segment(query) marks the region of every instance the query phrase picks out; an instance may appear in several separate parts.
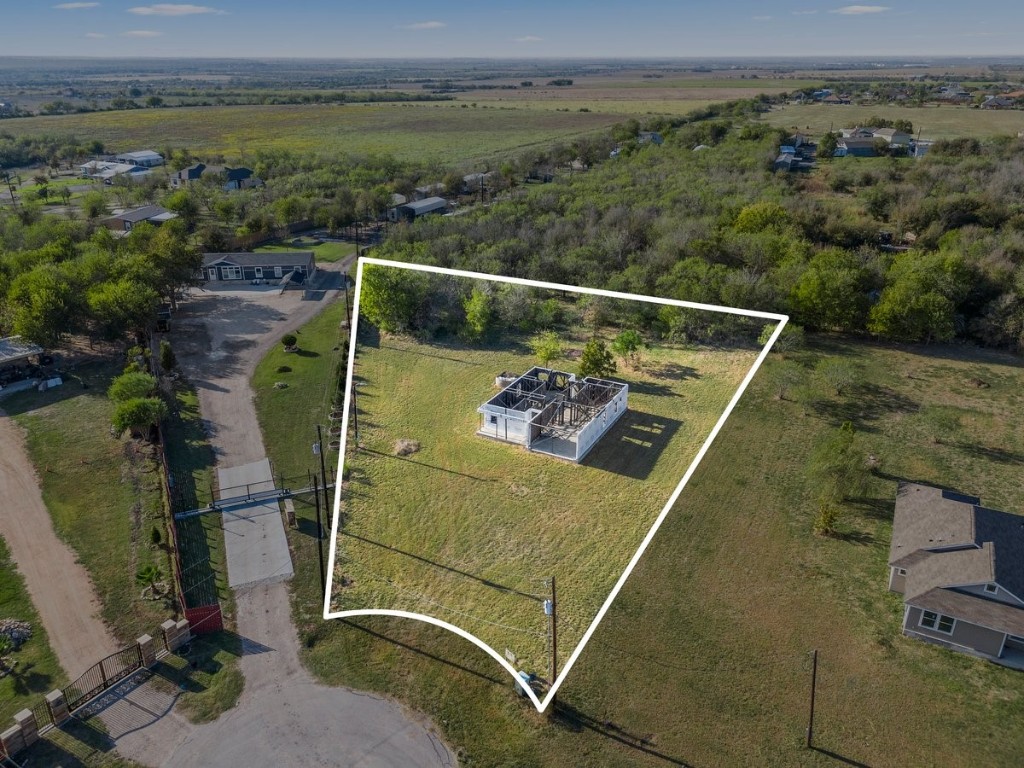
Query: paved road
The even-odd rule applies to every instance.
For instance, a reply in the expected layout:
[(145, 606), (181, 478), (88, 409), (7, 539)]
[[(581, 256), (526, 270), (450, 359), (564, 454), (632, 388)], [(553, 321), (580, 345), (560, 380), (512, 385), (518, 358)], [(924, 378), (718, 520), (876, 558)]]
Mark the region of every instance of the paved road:
[(36, 472), (27, 455), (23, 430), (0, 410), (0, 534), (6, 542), (12, 558), (25, 581), (28, 592), (46, 630), (50, 644), (65, 672), (73, 680), (94, 663), (117, 650), (119, 646), (99, 615), (100, 603), (88, 574), (70, 547), (57, 537), (48, 511), (42, 499)]
[(449, 767), (457, 762), (426, 721), (381, 697), (315, 684), (298, 659), (298, 639), (292, 626), (287, 583), (262, 584), (237, 594), (238, 632), (247, 639), (248, 652), (240, 661), (246, 685), (238, 706), (213, 723), (199, 727), (162, 763), (167, 768), (199, 768), (209, 766), (240, 766), (256, 768), (343, 766), (347, 768), (378, 766), (392, 768)]

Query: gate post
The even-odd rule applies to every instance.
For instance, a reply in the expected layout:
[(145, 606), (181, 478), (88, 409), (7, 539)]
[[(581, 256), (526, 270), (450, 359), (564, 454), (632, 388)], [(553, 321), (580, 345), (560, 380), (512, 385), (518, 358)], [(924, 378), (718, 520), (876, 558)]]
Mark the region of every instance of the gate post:
[(161, 630), (166, 650), (173, 653), (177, 646), (173, 644), (176, 637), (176, 624), (174, 620), (168, 619), (161, 624)]
[(14, 719), (21, 732), (22, 739), (26, 748), (31, 746), (39, 740), (38, 731), (38, 725), (34, 713), (28, 709), (23, 709), (14, 715)]
[(59, 688), (45, 695), (45, 699), (54, 723), (58, 727), (71, 718), (64, 694)]
[(12, 756), (22, 750), (26, 747), (21, 728), (16, 725), (0, 733), (0, 756)]
[(156, 648), (154, 639), (150, 635), (146, 634), (139, 637), (136, 642), (140, 660), (142, 666), (148, 668), (154, 665), (156, 661)]

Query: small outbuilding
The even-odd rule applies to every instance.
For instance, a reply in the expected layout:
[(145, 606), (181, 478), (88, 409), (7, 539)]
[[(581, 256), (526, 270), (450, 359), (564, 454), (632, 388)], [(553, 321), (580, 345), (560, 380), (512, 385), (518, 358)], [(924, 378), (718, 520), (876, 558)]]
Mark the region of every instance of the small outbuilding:
[(138, 208), (125, 210), (106, 218), (101, 221), (104, 226), (116, 232), (126, 233), (131, 231), (135, 225), (145, 222), (158, 226), (170, 220), (178, 218), (178, 214), (157, 205), (150, 205)]
[(158, 167), (164, 164), (164, 160), (163, 156), (152, 150), (147, 149), (143, 150), (123, 153), (116, 156), (115, 161), (148, 168)]
[(422, 216), (430, 214), (443, 213), (448, 210), (449, 204), (446, 199), (439, 197), (429, 197), (424, 199), (406, 203), (395, 207), (388, 211), (388, 219), (393, 222), (402, 221), (410, 222)]

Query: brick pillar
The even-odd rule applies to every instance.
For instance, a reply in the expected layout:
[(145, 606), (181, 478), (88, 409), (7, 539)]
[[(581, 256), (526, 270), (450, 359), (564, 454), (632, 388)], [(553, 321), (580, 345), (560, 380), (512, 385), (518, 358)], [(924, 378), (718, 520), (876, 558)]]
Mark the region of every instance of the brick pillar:
[(38, 725), (34, 713), (30, 710), (24, 709), (15, 714), (14, 719), (18, 728), (20, 729), (25, 748), (32, 746), (39, 740), (38, 731)]
[(161, 630), (165, 646), (170, 651), (175, 650), (177, 646), (173, 644), (176, 637), (176, 624), (174, 620), (168, 619), (161, 624)]
[(58, 689), (47, 694), (45, 698), (52, 717), (55, 724), (59, 726), (70, 719), (70, 714), (65, 697), (62, 691)]
[(150, 635), (146, 634), (137, 638), (137, 644), (140, 652), (141, 662), (144, 667), (152, 667), (156, 662), (156, 642)]
[(176, 623), (177, 641), (176, 648), (180, 647), (185, 644), (191, 641), (190, 622), (186, 619), (181, 619)]
[(1, 733), (0, 734), (0, 752), (4, 753), (9, 756), (15, 755), (26, 747), (21, 728), (16, 725)]

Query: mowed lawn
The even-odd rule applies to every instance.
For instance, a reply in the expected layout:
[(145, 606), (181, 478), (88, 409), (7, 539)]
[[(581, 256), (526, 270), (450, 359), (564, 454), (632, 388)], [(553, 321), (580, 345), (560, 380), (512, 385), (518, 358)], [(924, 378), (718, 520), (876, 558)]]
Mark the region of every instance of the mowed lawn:
[(319, 241), (303, 238), (297, 238), (288, 240), (275, 242), (255, 247), (254, 252), (279, 252), (312, 251), (317, 264), (336, 262), (355, 254), (356, 247), (354, 243), (327, 241)]
[(23, 580), (11, 558), (5, 542), (0, 538), (0, 618), (28, 622), (32, 628), (32, 636), (21, 645), (20, 649), (7, 654), (4, 660), (14, 667), (10, 672), (5, 664), (4, 674), (0, 678), (0, 723), (5, 731), (12, 722), (10, 718), (17, 712), (27, 706), (34, 706), (46, 693), (67, 682), (56, 658), (48, 643), (47, 634), (30, 599)]
[[(808, 404), (777, 399), (778, 355), (770, 356), (562, 687), (554, 720), (539, 716), (512, 691), (510, 681), (484, 653), (444, 630), (417, 622), (375, 616), (316, 624), (311, 622), (319, 597), (316, 583), (296, 582), (296, 613), (306, 616), (306, 662), (322, 680), (392, 694), (433, 716), (469, 766), (837, 765), (1017, 766), (1024, 742), (1024, 674), (905, 638), (900, 634), (901, 602), (886, 591), (888, 550), (897, 477), (946, 485), (981, 496), (987, 506), (1024, 512), (1023, 370), (1018, 358), (961, 347), (896, 348), (827, 339), (794, 356), (809, 383), (818, 360), (838, 357), (855, 365), (862, 383), (840, 398), (819, 388)], [(813, 446), (848, 419), (856, 425), (864, 455), (874, 454), (880, 463), (867, 497), (847, 507), (841, 538), (822, 538), (811, 534), (816, 494), (804, 471)], [(804, 750), (811, 651), (820, 649), (816, 744), (822, 751)], [(935, 443), (931, 412), (949, 408), (961, 424)], [(373, 410), (369, 387), (361, 405)]]
[[(481, 423), (476, 408), (496, 393), (495, 376), (503, 371), (524, 372), (537, 360), (518, 342), (493, 349), (419, 343), (407, 339), (387, 337), (359, 347), (356, 368), (360, 451), (348, 455), (333, 596), (334, 609), (389, 608), (429, 614), (466, 629), (500, 653), (510, 648), (523, 668), (548, 677), (547, 622), (541, 601), (549, 594), (544, 579), (557, 577), (560, 662), (574, 649), (754, 361), (757, 350), (689, 350), (659, 347), (647, 353), (643, 373), (624, 369), (616, 376), (630, 384), (628, 410), (579, 465), (475, 434)], [(421, 449), (409, 456), (394, 455), (399, 440), (417, 441)], [(578, 364), (565, 360), (553, 364), (574, 372)]]
[(35, 117), (5, 121), (4, 130), (15, 135), (72, 134), (83, 139), (101, 139), (111, 150), (125, 150), (139, 146), (184, 147), (196, 152), (220, 153), (234, 158), (259, 149), (284, 149), (298, 152), (389, 153), (400, 159), (415, 161), (463, 162), (512, 153), (531, 146), (546, 146), (610, 126), (621, 119), (620, 115), (572, 112), (556, 113), (546, 110), (509, 110), (444, 102), (436, 104), (356, 104), (340, 106), (225, 106), (123, 111), (62, 116)]
[(161, 600), (143, 599), (135, 575), (140, 568), (153, 563), (161, 570), (164, 582), (172, 583), (168, 551), (151, 545), (151, 530), (156, 525), (167, 541), (159, 467), (148, 444), (111, 437), (110, 426), (114, 406), (105, 394), (111, 380), (119, 371), (115, 365), (92, 363), (79, 366), (74, 377), (66, 379), (63, 386), (41, 393), (33, 391), (16, 394), (4, 400), (4, 410), (26, 429), (29, 454), (41, 480), (42, 494), (58, 535), (74, 550), (91, 577), (101, 601), (103, 617), (118, 639), (129, 643), (145, 631), (151, 633), (174, 611)]
[(774, 126), (803, 131), (814, 136), (821, 135), (830, 129), (838, 131), (841, 127), (852, 127), (866, 124), (870, 117), (877, 116), (891, 120), (911, 120), (916, 135), (919, 130), (923, 139), (935, 139), (971, 136), (982, 138), (998, 135), (1015, 135), (1024, 129), (1024, 112), (1011, 110), (984, 110), (961, 106), (902, 107), (883, 104), (870, 106), (813, 104), (809, 105), (787, 105), (773, 108), (762, 119)]

